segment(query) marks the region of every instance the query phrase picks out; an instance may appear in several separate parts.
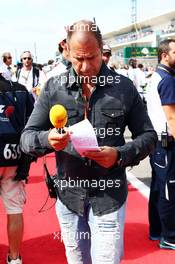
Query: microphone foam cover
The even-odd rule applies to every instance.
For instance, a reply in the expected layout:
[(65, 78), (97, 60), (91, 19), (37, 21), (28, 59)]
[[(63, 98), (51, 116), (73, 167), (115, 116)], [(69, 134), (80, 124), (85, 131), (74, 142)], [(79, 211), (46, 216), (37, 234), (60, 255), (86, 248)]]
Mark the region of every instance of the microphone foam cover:
[(52, 124), (55, 128), (63, 128), (67, 122), (67, 112), (64, 106), (60, 105), (61, 104), (57, 104), (55, 105), (50, 109), (50, 113), (49, 114), (50, 120)]

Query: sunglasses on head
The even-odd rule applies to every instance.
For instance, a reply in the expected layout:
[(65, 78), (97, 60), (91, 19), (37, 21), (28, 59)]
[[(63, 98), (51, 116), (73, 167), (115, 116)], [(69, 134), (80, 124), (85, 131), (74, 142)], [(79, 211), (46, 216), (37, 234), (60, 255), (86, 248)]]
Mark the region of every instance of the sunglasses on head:
[(33, 59), (30, 57), (25, 57), (21, 59), (26, 60), (28, 59), (29, 60)]

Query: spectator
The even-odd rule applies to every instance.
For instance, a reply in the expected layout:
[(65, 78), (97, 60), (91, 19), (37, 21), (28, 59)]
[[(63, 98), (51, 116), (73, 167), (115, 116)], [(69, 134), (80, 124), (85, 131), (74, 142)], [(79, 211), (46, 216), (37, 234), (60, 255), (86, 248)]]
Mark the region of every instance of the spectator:
[(57, 76), (62, 73), (66, 71), (71, 67), (71, 64), (68, 57), (67, 46), (66, 42), (66, 38), (67, 34), (66, 35), (66, 30), (65, 28), (61, 35), (60, 36), (58, 42), (58, 49), (61, 55), (60, 56), (61, 59), (60, 60), (57, 66), (53, 68), (53, 70), (48, 73), (47, 76), (48, 78), (52, 77)]
[(136, 86), (136, 74), (137, 60), (135, 59), (130, 59), (128, 65), (129, 63), (128, 76), (131, 81), (132, 81), (135, 86)]
[(103, 54), (102, 58), (105, 64), (108, 65), (111, 55), (112, 55), (110, 46), (106, 44), (104, 45), (103, 46)]
[(143, 101), (144, 99), (145, 101), (145, 94), (144, 90), (146, 86), (146, 79), (145, 75), (144, 68), (143, 64), (138, 64), (137, 68), (135, 70), (135, 84), (138, 91)]
[(46, 78), (45, 73), (37, 68), (33, 61), (32, 55), (30, 51), (24, 51), (21, 55), (21, 59), (22, 67), (21, 67), (18, 69), (16, 74), (17, 80), (20, 84), (24, 85), (27, 89), (33, 96), (36, 101), (38, 95), (37, 94), (39, 91), (43, 86), (46, 81)]
[(12, 79), (12, 76), (13, 74), (11, 66), (12, 62), (12, 57), (10, 53), (11, 52), (6, 52), (2, 54), (2, 58), (3, 62), (2, 66), (0, 68), (0, 72), (5, 79), (10, 80)]

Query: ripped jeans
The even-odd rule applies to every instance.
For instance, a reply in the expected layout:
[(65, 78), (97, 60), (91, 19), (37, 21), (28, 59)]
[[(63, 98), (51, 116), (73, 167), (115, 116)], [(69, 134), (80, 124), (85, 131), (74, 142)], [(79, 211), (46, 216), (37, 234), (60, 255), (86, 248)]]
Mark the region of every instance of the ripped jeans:
[(105, 215), (99, 216), (95, 216), (90, 205), (88, 204), (85, 205), (85, 212), (84, 216), (79, 216), (71, 211), (57, 198), (56, 207), (56, 211), (59, 221), (61, 229), (61, 234), (66, 249), (66, 253), (68, 264), (119, 264), (121, 259), (123, 255), (123, 238), (125, 215), (125, 209), (126, 201), (119, 210), (113, 212)]

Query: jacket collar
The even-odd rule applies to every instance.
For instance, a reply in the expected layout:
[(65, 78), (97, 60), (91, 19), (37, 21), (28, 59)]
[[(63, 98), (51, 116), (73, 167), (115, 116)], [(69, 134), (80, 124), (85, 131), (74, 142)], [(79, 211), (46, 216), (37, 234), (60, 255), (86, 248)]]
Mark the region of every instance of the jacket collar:
[[(93, 76), (92, 79), (96, 87), (103, 86), (109, 86), (112, 84), (108, 82), (108, 76), (113, 76), (113, 74), (109, 68), (108, 68), (104, 62), (103, 62), (98, 75), (97, 76)], [(76, 84), (76, 85), (81, 86), (81, 85), (83, 78), (84, 77), (78, 76), (73, 67), (71, 67), (68, 72), (68, 79), (67, 88), (70, 88)]]
[(158, 70), (162, 70), (174, 76), (175, 78), (175, 70), (163, 64), (158, 64), (157, 69)]

